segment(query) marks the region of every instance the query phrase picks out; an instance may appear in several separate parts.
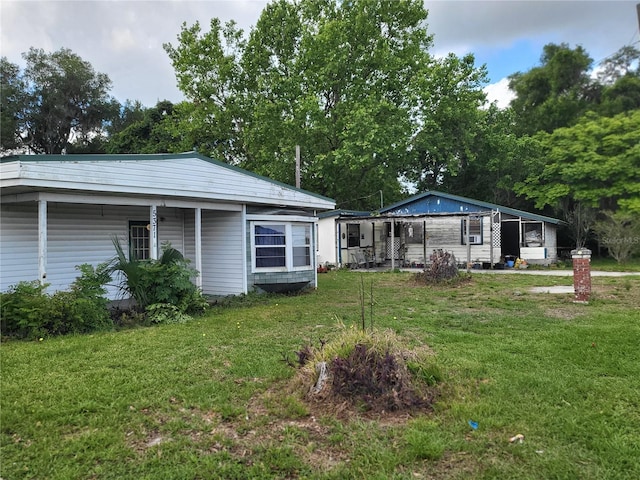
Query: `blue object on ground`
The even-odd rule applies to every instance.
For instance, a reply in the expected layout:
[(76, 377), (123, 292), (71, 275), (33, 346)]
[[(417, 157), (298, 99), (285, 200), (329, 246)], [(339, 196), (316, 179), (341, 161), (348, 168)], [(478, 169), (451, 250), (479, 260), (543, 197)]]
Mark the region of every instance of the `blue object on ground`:
[(479, 429), (478, 428), (478, 423), (472, 420), (469, 420), (468, 422), (471, 427), (475, 430)]

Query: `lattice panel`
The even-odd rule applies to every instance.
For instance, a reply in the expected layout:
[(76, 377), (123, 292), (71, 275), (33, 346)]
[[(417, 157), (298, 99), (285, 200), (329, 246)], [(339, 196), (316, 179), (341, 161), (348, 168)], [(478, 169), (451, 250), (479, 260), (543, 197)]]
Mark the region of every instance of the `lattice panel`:
[(494, 223), (492, 229), (492, 244), (494, 248), (501, 248), (501, 228), (500, 223)]

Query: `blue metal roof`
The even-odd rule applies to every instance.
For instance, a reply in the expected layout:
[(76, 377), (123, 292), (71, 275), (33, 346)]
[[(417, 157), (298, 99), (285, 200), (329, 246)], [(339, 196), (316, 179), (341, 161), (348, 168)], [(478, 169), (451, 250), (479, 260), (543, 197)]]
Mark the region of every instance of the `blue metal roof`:
[(393, 204), (380, 210), (380, 214), (391, 215), (414, 215), (440, 213), (476, 213), (492, 211), (499, 211), (508, 214), (529, 219), (557, 224), (564, 223), (561, 220), (545, 216), (527, 212), (503, 206), (446, 193), (434, 191), (428, 191), (421, 194), (417, 194), (402, 201)]

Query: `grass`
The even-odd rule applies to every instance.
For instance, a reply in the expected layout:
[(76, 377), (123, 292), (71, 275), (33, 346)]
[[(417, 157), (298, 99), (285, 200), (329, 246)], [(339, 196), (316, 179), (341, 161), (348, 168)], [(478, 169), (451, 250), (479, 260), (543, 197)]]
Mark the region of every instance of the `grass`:
[[(573, 304), (572, 295), (530, 294), (531, 286), (571, 285), (571, 278), (518, 275), (474, 275), (471, 282), (454, 287), (419, 286), (410, 273), (364, 273), (366, 291), (372, 283), (374, 295), (373, 320), (376, 328), (389, 328), (415, 345), (429, 344), (444, 378), (434, 411), (376, 417), (334, 414), (305, 403), (288, 386), (295, 372), (283, 359), (307, 343), (335, 337), (338, 323), (357, 326), (361, 323), (360, 291), (363, 274), (335, 270), (319, 276), (319, 290), (296, 296), (250, 297), (212, 310), (207, 316), (187, 324), (160, 326), (84, 336), (57, 337), (38, 342), (6, 342), (1, 346), (2, 390), (0, 401), (1, 456), (0, 477), (8, 479), (113, 479), (278, 478), (351, 479), (479, 478), (640, 479), (640, 276), (592, 278), (594, 295), (589, 305)], [(516, 434), (524, 434), (524, 443), (508, 442)]]

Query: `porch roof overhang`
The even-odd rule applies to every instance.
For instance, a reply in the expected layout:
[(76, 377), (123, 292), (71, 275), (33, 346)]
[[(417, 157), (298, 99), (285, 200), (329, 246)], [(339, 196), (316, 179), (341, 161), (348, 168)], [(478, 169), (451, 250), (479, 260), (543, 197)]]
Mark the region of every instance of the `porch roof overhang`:
[(101, 205), (140, 206), (149, 206), (177, 208), (199, 208), (209, 210), (242, 211), (242, 204), (225, 202), (207, 201), (200, 199), (185, 199), (162, 196), (107, 194), (97, 194), (93, 192), (72, 191), (66, 190), (48, 189), (23, 193), (10, 193), (3, 189), (2, 203), (20, 203), (37, 202), (42, 200), (54, 203), (67, 203)]
[(401, 214), (403, 215), (393, 214), (385, 214), (369, 216), (351, 216), (338, 218), (338, 221), (342, 223), (370, 223), (380, 221), (386, 222), (389, 221), (417, 221), (429, 218), (462, 217), (484, 217), (489, 216), (493, 213), (488, 211), (486, 212), (463, 212), (441, 213)]
[(3, 200), (35, 192), (93, 197), (102, 199), (125, 198), (150, 199), (154, 204), (160, 199), (165, 202), (196, 202), (295, 208), (318, 210), (329, 210), (335, 208), (335, 200), (266, 178), (245, 170), (190, 152), (181, 154), (133, 155), (25, 155), (0, 158), (0, 184)]

